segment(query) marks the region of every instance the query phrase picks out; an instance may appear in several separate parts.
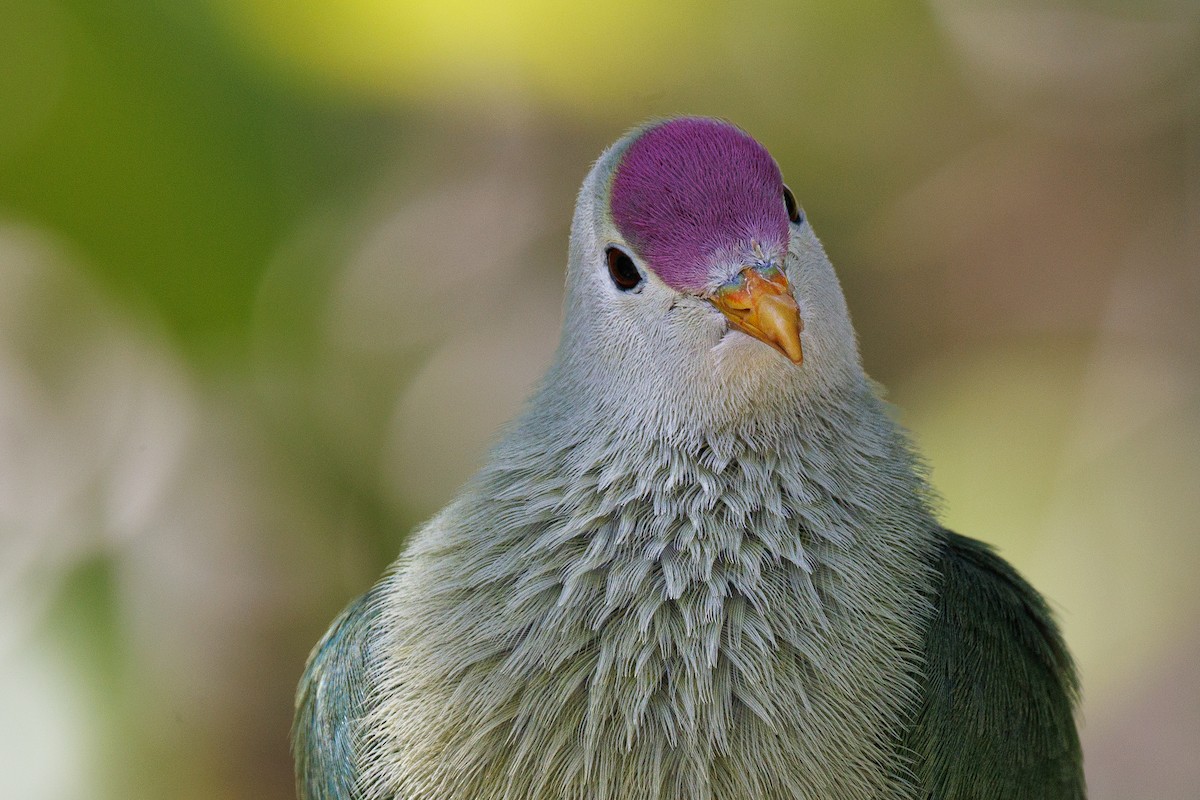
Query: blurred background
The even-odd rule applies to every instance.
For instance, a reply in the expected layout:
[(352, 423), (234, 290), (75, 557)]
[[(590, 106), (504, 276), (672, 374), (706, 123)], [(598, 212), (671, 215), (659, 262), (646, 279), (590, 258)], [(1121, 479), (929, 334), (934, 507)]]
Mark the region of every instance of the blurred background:
[(726, 116), (772, 150), (840, 270), (869, 372), (883, 382), (930, 461), (950, 525), (996, 544), (1052, 600), (1084, 675), (1083, 733), (1093, 800), (1196, 798), (1200, 781), (1200, 486), (1200, 6), (1190, 0), (842, 2), (677, 3), (417, 0), (0, 0), (0, 768), (7, 798), (293, 798), (288, 739), (293, 691), (307, 652), (342, 605), (372, 582), (401, 548), (407, 531), (447, 501), (549, 361), (556, 341), (570, 212), (577, 186), (602, 147), (646, 116), (684, 112)]

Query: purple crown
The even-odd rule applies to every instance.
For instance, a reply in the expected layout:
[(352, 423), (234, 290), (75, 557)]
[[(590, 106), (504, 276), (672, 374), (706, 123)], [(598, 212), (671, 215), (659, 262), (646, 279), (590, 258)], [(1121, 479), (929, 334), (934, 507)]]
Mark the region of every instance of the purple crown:
[(667, 121), (645, 131), (625, 150), (613, 176), (610, 198), (612, 216), (616, 226), (636, 252), (665, 283), (678, 291), (704, 292), (710, 280), (709, 269), (712, 258), (728, 252), (750, 253), (752, 240), (769, 249), (785, 249), (790, 231), (780, 170), (766, 149), (742, 130), (722, 121), (700, 118), (681, 118)]

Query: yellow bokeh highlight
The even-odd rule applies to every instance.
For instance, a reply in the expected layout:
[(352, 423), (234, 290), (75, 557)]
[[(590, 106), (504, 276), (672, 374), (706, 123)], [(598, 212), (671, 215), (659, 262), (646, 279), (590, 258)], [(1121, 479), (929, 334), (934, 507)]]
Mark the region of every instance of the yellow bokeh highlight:
[(220, 0), (220, 6), (236, 35), (279, 69), (309, 82), (369, 96), (403, 96), (454, 104), (508, 93), (525, 94), (574, 106), (618, 101), (624, 96), (649, 90), (646, 77), (653, 74), (655, 87), (685, 79), (697, 33), (706, 19), (703, 5), (684, 10), (670, 3), (627, 0), (599, 3), (563, 3), (550, 0), (515, 0), (493, 3), (470, 0), (290, 0)]

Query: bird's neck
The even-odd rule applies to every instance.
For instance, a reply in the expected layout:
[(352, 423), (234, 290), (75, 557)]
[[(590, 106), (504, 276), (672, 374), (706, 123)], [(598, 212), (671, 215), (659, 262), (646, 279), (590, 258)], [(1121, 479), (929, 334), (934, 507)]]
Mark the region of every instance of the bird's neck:
[[(497, 451), (471, 487), (449, 511), (453, 525), (435, 520), (409, 551), (423, 586), (400, 599), (406, 668), (424, 677), (423, 691), (454, 699), (465, 729), (494, 731), (497, 742), (453, 740), (465, 798), (526, 781), (512, 797), (542, 797), (536, 780), (566, 780), (584, 796), (691, 798), (789, 796), (887, 797), (898, 779), (871, 771), (911, 701), (919, 637), (928, 603), (927, 551), (932, 524), (910, 450), (873, 394), (831, 398), (826, 408), (801, 409), (784, 424), (680, 438), (596, 434), (600, 420), (577, 419), (578, 431), (532, 413)], [(839, 768), (834, 776), (822, 761), (836, 745)]]

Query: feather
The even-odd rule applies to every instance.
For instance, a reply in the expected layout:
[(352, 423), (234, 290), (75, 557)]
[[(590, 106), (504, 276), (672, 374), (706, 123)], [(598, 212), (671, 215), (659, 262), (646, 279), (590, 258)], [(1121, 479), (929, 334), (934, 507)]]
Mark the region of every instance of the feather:
[(359, 744), (359, 723), (365, 714), (369, 681), (367, 666), (374, 628), (378, 615), (378, 591), (373, 591), (360, 596), (343, 611), (311, 653), (299, 686), (296, 701), (296, 714), (292, 732), (293, 751), (296, 761), (297, 793), (300, 800), (354, 800), (358, 799), (356, 758)]
[(1025, 798), (1029, 800), (1082, 800), (1085, 795), (1081, 753), (1073, 712), (1079, 689), (1072, 661), (1044, 600), (1011, 567), (984, 544), (945, 530), (939, 561), (940, 585), (936, 613), (926, 634), (926, 681), (919, 713), (908, 737), (908, 745), (917, 756), (915, 767), (932, 800), (984, 800), (988, 798)]

